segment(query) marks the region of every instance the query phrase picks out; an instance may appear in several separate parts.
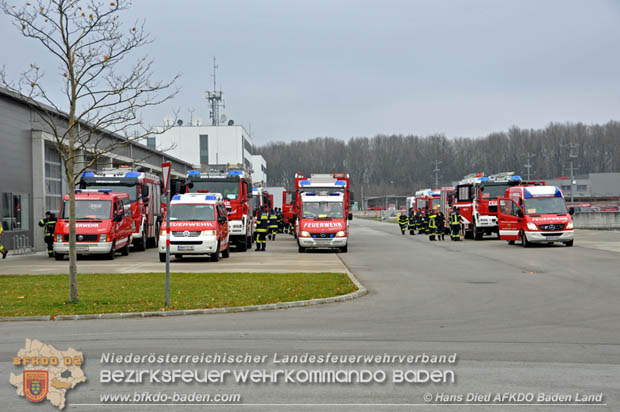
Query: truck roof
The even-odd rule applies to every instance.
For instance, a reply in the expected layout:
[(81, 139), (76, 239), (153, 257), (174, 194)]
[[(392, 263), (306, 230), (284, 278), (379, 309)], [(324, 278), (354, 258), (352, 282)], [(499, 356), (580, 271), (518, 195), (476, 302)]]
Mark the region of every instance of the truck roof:
[(523, 194), (525, 198), (548, 197), (563, 197), (561, 190), (557, 187), (553, 186), (529, 186), (527, 187), (523, 187)]
[(82, 174), (82, 178), (134, 178), (138, 179), (143, 178), (148, 178), (154, 180), (159, 180), (159, 177), (153, 174), (141, 171), (137, 171), (130, 168), (108, 168), (100, 171), (92, 172), (94, 171), (87, 171)]
[(216, 171), (202, 172), (198, 170), (191, 170), (187, 172), (188, 178), (201, 179), (206, 179), (210, 178), (219, 179), (234, 179), (249, 178), (249, 174), (247, 171), (243, 170)]

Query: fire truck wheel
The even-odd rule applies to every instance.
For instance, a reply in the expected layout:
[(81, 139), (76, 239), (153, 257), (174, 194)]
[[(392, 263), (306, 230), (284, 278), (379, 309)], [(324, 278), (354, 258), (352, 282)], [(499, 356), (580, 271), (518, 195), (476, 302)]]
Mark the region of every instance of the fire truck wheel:
[(141, 238), (136, 240), (135, 245), (135, 249), (138, 251), (145, 251), (146, 249), (146, 241), (147, 243), (146, 233), (144, 232), (142, 232)]
[(340, 253), (347, 253), (348, 251), (348, 245), (343, 247), (342, 247), (339, 249)]
[(475, 240), (482, 240), (483, 238), (484, 232), (478, 229), (474, 223), (473, 230), (473, 235)]
[(163, 263), (164, 262), (166, 261), (166, 254), (164, 253), (159, 253), (159, 261)]
[(306, 249), (306, 248), (301, 246), (300, 244), (298, 247), (298, 252), (300, 253), (304, 253)]
[(521, 245), (525, 248), (529, 247), (531, 244), (532, 243), (528, 241), (526, 236), (524, 232), (525, 231), (521, 231)]
[(64, 260), (64, 256), (63, 254), (55, 253), (54, 258), (56, 259), (54, 260), (60, 261)]
[(570, 240), (570, 241), (565, 242), (565, 245), (568, 247), (572, 247), (574, 242), (574, 240)]
[(220, 253), (220, 244), (218, 241), (216, 248), (216, 252), (212, 253), (210, 256), (210, 260), (213, 262), (217, 262), (219, 261)]
[(131, 242), (131, 237), (129, 237), (126, 244), (121, 250), (121, 255), (124, 256), (128, 256), (129, 254), (129, 246)]
[(241, 252), (246, 252), (248, 248), (248, 240), (246, 237), (245, 241), (239, 242), (236, 246), (237, 250)]
[(228, 247), (223, 251), (222, 252), (222, 257), (225, 258), (229, 258), (230, 256), (230, 246), (226, 246)]
[(115, 254), (116, 250), (115, 246), (115, 242), (113, 242), (111, 248), (110, 252), (108, 252), (107, 256), (106, 254), (106, 258), (109, 260), (114, 260), (115, 258)]

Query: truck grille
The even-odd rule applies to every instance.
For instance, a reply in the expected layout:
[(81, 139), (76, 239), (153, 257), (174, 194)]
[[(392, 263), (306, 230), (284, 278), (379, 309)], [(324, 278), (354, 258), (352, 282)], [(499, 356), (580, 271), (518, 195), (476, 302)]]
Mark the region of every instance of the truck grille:
[(329, 239), (334, 237), (336, 235), (332, 233), (320, 233), (318, 234), (312, 234), (312, 237), (316, 239)]
[(565, 226), (564, 224), (549, 224), (545, 225), (539, 225), (539, 228), (544, 231), (552, 231), (563, 230)]
[[(99, 236), (100, 235), (94, 234), (87, 234), (81, 235), (83, 234), (77, 234), (75, 239), (79, 242), (81, 241), (88, 242), (93, 242), (98, 240)], [(65, 234), (63, 237), (64, 241), (67, 242), (69, 241), (69, 235)]]
[[(172, 235), (176, 237), (194, 237), (198, 237), (199, 236), (201, 232), (199, 231), (172, 231)], [(187, 232), (187, 236), (185, 234), (185, 232)]]

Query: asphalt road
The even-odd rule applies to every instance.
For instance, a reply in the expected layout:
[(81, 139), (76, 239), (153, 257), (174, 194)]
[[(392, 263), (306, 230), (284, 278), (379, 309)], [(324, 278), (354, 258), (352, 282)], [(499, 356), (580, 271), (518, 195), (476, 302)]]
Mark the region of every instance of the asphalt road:
[[(68, 392), (68, 410), (93, 411), (126, 410), (249, 410), (424, 411), (450, 410), (467, 411), (489, 410), (510, 411), (620, 410), (620, 255), (617, 251), (620, 234), (584, 232), (576, 238), (575, 247), (537, 247), (526, 249), (495, 240), (456, 242), (429, 242), (424, 236), (401, 236), (396, 225), (354, 219), (349, 253), (338, 256), (369, 290), (368, 296), (346, 303), (288, 310), (185, 317), (86, 321), (0, 323), (0, 377), (19, 370), (9, 363), (26, 338), (37, 338), (60, 349), (72, 347), (83, 352), (86, 358), (85, 372), (90, 381)], [(457, 377), (455, 384), (244, 384), (200, 385), (99, 384), (100, 358), (103, 352), (148, 354), (152, 352), (183, 354), (205, 353), (298, 354), (304, 353), (369, 354), (458, 354), (456, 365), (359, 365), (355, 367), (391, 371), (395, 369), (452, 369)], [(501, 393), (604, 394), (603, 406), (537, 405), (529, 406), (425, 405), (424, 393), (434, 394)], [(176, 392), (241, 393), (244, 404), (227, 406), (198, 406), (100, 405), (100, 393), (157, 391)], [(42, 410), (17, 397), (8, 382), (0, 387), (2, 411)], [(265, 365), (258, 368), (311, 368), (306, 365)], [(291, 241), (290, 255), (293, 260), (298, 252)], [(237, 368), (230, 365), (215, 365), (214, 369)], [(136, 366), (121, 365), (107, 368), (127, 368)]]

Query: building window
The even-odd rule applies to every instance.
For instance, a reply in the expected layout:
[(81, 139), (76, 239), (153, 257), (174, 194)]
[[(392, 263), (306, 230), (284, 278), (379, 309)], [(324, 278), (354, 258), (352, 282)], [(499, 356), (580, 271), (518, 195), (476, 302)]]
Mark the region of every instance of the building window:
[(208, 150), (208, 135), (200, 135), (200, 163), (203, 165), (208, 165), (209, 163)]
[(2, 211), (2, 228), (7, 231), (20, 230), (29, 230), (29, 195), (25, 193), (14, 193), (6, 192), (2, 194), (2, 202), (3, 206)]
[(252, 146), (248, 140), (244, 137), (243, 140), (243, 144), (246, 151), (251, 155), (253, 150)]
[(155, 150), (156, 148), (156, 138), (154, 137), (147, 137), (146, 139), (147, 147), (148, 147)]
[(61, 159), (56, 149), (52, 146), (46, 146), (45, 155), (45, 209), (56, 212), (59, 210), (63, 194), (62, 185), (62, 168)]
[(582, 192), (586, 192), (587, 190), (587, 185), (577, 185), (577, 191)]
[(571, 185), (562, 185), (561, 188), (563, 192), (566, 192), (571, 190)]

